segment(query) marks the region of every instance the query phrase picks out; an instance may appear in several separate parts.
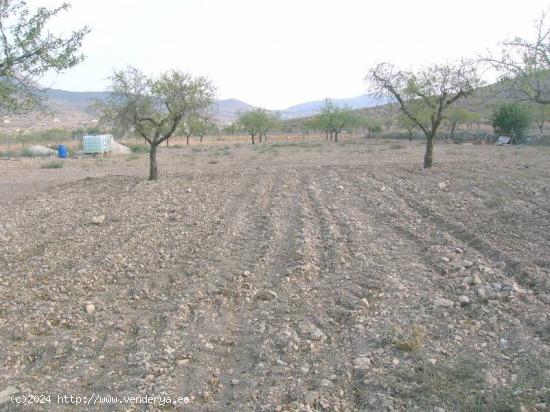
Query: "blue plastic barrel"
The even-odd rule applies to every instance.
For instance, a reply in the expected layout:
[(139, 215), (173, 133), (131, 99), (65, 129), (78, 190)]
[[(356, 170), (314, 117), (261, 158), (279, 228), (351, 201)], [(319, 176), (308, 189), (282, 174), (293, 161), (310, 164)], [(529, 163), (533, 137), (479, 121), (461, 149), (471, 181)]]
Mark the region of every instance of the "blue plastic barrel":
[(58, 157), (61, 158), (67, 158), (68, 154), (68, 149), (66, 145), (60, 144), (58, 147)]

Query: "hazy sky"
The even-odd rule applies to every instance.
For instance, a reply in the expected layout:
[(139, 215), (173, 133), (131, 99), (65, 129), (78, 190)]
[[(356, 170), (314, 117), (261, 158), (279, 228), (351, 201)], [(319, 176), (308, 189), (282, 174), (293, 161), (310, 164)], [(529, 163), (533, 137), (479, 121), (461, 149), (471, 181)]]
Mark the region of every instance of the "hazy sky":
[[(547, 0), (452, 0), (315, 0), (159, 0), (153, 1), (131, 0), (69, 0), (73, 8), (51, 26), (54, 32), (65, 32), (85, 24), (93, 29), (85, 41), (83, 51), (87, 58), (83, 63), (60, 76), (45, 76), (44, 85), (76, 91), (104, 90), (108, 85), (107, 78), (113, 69), (132, 64), (150, 75), (174, 68), (209, 77), (217, 87), (219, 98), (237, 98), (254, 105), (274, 109), (281, 109), (293, 104), (329, 97), (351, 97), (367, 92), (363, 79), (369, 67), (380, 61), (389, 61), (407, 68), (464, 57), (474, 57), (490, 48), (495, 50), (497, 42), (517, 35), (532, 37), (534, 21), (550, 4)], [(50, 0), (29, 0), (31, 6), (54, 6), (62, 2)]]

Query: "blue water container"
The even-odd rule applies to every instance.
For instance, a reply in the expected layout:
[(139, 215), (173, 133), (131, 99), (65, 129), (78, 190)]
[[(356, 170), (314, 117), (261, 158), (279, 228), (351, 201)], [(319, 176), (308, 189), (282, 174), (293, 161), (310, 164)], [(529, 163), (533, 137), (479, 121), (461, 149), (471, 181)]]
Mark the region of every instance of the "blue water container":
[(60, 144), (58, 147), (58, 157), (61, 158), (67, 158), (68, 154), (68, 149), (66, 145)]

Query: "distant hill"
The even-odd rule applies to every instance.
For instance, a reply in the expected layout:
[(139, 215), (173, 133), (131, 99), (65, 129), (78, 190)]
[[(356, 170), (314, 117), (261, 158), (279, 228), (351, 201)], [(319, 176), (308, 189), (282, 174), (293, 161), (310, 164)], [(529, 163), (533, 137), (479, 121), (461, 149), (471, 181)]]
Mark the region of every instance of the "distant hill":
[(255, 108), (253, 106), (240, 100), (236, 99), (226, 99), (224, 100), (219, 100), (216, 102), (217, 110), (217, 119), (220, 124), (225, 125), (230, 124), (237, 119), (239, 113), (249, 111)]
[[(97, 115), (90, 106), (97, 100), (106, 100), (110, 93), (101, 91), (93, 91), (79, 92), (56, 89), (45, 90), (47, 114), (41, 113), (34, 113), (19, 116), (10, 119), (10, 125), (4, 129), (37, 129), (86, 127), (97, 124)], [(238, 118), (239, 113), (253, 110), (254, 106), (240, 100), (231, 98), (216, 101), (216, 113), (217, 123), (221, 125), (229, 125)], [(279, 112), (284, 120), (311, 116), (319, 112), (326, 101), (318, 100), (292, 106)], [(372, 95), (366, 94), (351, 98), (332, 99), (339, 106), (347, 105), (354, 109), (366, 108), (384, 104), (381, 100)]]
[[(312, 101), (288, 107), (280, 112), (283, 119), (292, 119), (312, 116), (318, 113), (325, 104), (325, 99), (322, 100)], [(356, 97), (350, 98), (331, 99), (337, 106), (348, 106), (353, 109), (358, 109), (376, 106), (385, 103), (383, 100), (373, 94), (365, 94)]]

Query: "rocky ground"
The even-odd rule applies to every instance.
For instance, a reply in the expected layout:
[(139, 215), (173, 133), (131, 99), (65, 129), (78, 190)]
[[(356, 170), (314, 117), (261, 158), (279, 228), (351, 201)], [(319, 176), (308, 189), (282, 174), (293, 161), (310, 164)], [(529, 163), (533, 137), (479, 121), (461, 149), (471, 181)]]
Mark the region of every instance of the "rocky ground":
[[(57, 395), (92, 397), (155, 396), (188, 397), (189, 403), (172, 406), (149, 405), (150, 410), (277, 411), (327, 410), (332, 411), (550, 411), (550, 149), (446, 146), (436, 146), (436, 166), (431, 170), (421, 170), (422, 147), (415, 143), (353, 142), (340, 145), (306, 145), (188, 149), (175, 149), (162, 155), (164, 173), (158, 182), (144, 181), (142, 168), (120, 169), (121, 161), (106, 165), (105, 174), (71, 183), (71, 166), (56, 172), (63, 185), (47, 186), (0, 202), (0, 403), (0, 410), (54, 409), (145, 410), (144, 404), (60, 404)], [(49, 405), (14, 405), (7, 394), (53, 396)], [(145, 165), (146, 155), (134, 162)]]

